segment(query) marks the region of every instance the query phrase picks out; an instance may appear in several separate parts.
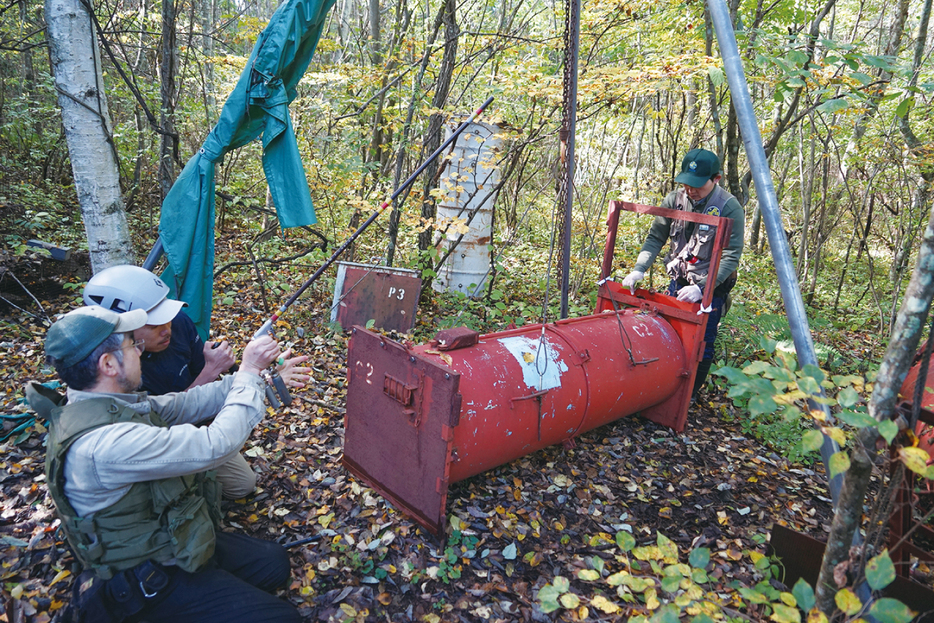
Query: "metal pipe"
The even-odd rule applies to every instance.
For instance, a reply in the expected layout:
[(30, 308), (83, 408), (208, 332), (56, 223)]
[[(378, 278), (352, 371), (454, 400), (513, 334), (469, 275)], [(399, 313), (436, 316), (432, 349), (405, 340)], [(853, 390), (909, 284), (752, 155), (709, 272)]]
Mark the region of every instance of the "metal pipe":
[(569, 63), (568, 78), (568, 122), (567, 149), (566, 153), (567, 161), (567, 174), (565, 195), (564, 218), (561, 296), (561, 319), (567, 318), (569, 311), (569, 288), (572, 220), (573, 194), (575, 167), (575, 145), (576, 125), (577, 89), (580, 7), (580, 0), (570, 0), (569, 5), (570, 10), (569, 23), (569, 58), (565, 61)]
[[(818, 365), (808, 321), (784, 229), (767, 159), (753, 108), (728, 9), (723, 0), (708, 0), (708, 7), (715, 29), (733, 103), (737, 116), (770, 246), (799, 363), (802, 367), (809, 364)], [(831, 455), (839, 451), (839, 446), (825, 434), (821, 452), (827, 475), (831, 473), (829, 462)], [(836, 506), (842, 484), (842, 474), (828, 480), (831, 496)], [(822, 410), (830, 422), (834, 421), (827, 405), (809, 400), (809, 408)], [(822, 388), (819, 396), (825, 397)]]
[(460, 134), (485, 110), (494, 99), (491, 95), (487, 100), (444, 141), (392, 194), (389, 199), (383, 202), (367, 219), (313, 274), (254, 334), (254, 339), (268, 332), (281, 315), (296, 301), (298, 297), (320, 277), (323, 273), (354, 241), (363, 231), (369, 227), (389, 205), (413, 183), (421, 172), (451, 144), (455, 141)]
[[(803, 366), (809, 364), (818, 365), (808, 321), (782, 221), (779, 207), (760, 133), (756, 120), (731, 20), (724, 0), (708, 0), (708, 6), (717, 36), (721, 55), (754, 181), (774, 263), (799, 363)], [(830, 478), (830, 457), (841, 449), (834, 440), (824, 433), (820, 452), (828, 479), (828, 487), (835, 508), (839, 499), (843, 480), (842, 473)], [(865, 606), (873, 599), (866, 582), (860, 582), (855, 591)], [(808, 408), (821, 410), (830, 423), (834, 420), (826, 404), (810, 399)], [(858, 529), (853, 535), (853, 545), (857, 546), (863, 541)], [(878, 620), (867, 614), (867, 620), (874, 623)], [(824, 398), (823, 388), (819, 388), (819, 397)]]
[(161, 237), (157, 237), (153, 247), (142, 264), (142, 268), (151, 271), (158, 262), (164, 253), (164, 247)]

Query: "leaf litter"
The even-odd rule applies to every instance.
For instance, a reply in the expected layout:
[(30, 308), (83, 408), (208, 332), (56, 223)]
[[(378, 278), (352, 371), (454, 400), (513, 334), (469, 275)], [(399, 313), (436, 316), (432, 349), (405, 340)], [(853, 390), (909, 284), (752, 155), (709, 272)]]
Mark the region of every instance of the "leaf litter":
[[(258, 476), (258, 490), (249, 498), (225, 504), (225, 528), (286, 544), (307, 540), (290, 550), (293, 580), (281, 596), (295, 603), (307, 621), (549, 621), (559, 617), (619, 620), (619, 606), (599, 594), (591, 599), (588, 611), (568, 589), (556, 597), (567, 610), (546, 615), (534, 598), (542, 587), (560, 585), (568, 578), (583, 591), (613, 559), (620, 532), (630, 535), (637, 546), (653, 547), (660, 532), (682, 552), (707, 546), (714, 564), (708, 578), (722, 594), (755, 584), (755, 571), (744, 552), (764, 552), (771, 525), (776, 522), (822, 538), (832, 517), (822, 469), (790, 464), (744, 434), (730, 402), (714, 392), (690, 412), (686, 432), (679, 434), (638, 417), (629, 417), (582, 435), (570, 450), (556, 445), (450, 486), (446, 541), (433, 537), (341, 467), (346, 376), (346, 337), (325, 326), (326, 303), (303, 316), (301, 326), (282, 321), (277, 328), (279, 340), (292, 342), (296, 353), (308, 355), (315, 374), (306, 389), (293, 390), (293, 404), (268, 413), (243, 448)], [(44, 431), (41, 422), (0, 444), (0, 565), (3, 605), (0, 621), (41, 623), (53, 620), (67, 601), (77, 567), (62, 538), (44, 480)], [(4, 332), (0, 373), (5, 381), (0, 400), (4, 415), (25, 414), (22, 387), (26, 380), (52, 381), (55, 374), (43, 364), (42, 343), (46, 327), (38, 320), (25, 315), (10, 317), (17, 330)], [(231, 305), (215, 309), (215, 333), (243, 345), (257, 319)], [(70, 309), (70, 299), (44, 303), (54, 312)]]

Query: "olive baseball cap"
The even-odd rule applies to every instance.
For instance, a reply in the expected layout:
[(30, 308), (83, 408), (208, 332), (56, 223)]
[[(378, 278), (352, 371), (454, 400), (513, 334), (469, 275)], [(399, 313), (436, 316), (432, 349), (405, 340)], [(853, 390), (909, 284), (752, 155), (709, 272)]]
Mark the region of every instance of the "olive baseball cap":
[(99, 306), (87, 306), (67, 313), (49, 328), (45, 342), (45, 353), (56, 360), (56, 368), (67, 368), (82, 361), (113, 333), (123, 333), (139, 329), (148, 323), (146, 310), (138, 309), (123, 313), (118, 313)]
[(681, 173), (675, 178), (675, 182), (698, 188), (702, 187), (712, 178), (720, 173), (720, 161), (716, 154), (704, 149), (693, 149), (686, 154), (682, 162)]

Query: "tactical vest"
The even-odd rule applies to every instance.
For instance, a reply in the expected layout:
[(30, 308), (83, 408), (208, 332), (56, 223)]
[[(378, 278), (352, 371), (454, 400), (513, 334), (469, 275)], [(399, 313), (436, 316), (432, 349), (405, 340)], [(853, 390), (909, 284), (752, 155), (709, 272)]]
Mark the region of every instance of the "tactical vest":
[[(665, 260), (668, 274), (674, 279), (691, 284), (700, 284), (708, 275), (717, 227), (672, 219), (669, 234), (671, 242), (671, 249)], [(723, 207), (733, 197), (719, 185), (715, 185), (702, 210), (703, 215), (721, 216)], [(677, 194), (675, 209), (691, 212), (693, 208), (685, 192), (682, 188)], [(694, 227), (689, 236), (687, 230), (689, 225)]]
[[(130, 422), (152, 426), (167, 426), (156, 414), (141, 415), (128, 406), (108, 397), (100, 397), (63, 405), (64, 399), (47, 413), (50, 423), (47, 444), (46, 469), (47, 484), (67, 538), (75, 555), (87, 569), (94, 569), (101, 578), (109, 579), (117, 572), (134, 567), (147, 560), (162, 563), (170, 562), (187, 572), (195, 572), (213, 556), (215, 543), (214, 530), (219, 518), (220, 487), (216, 482), (213, 471), (186, 476), (135, 483), (125, 495), (113, 505), (85, 517), (79, 517), (64, 494), (64, 459), (71, 445), (84, 435), (102, 426)], [(30, 404), (41, 416), (48, 406), (36, 390), (34, 383)]]

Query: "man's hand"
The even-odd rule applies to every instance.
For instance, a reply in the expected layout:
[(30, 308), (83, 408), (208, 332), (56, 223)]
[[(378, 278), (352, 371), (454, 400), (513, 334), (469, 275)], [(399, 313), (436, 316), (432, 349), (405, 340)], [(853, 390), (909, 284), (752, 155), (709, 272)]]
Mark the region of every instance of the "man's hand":
[(204, 368), (210, 375), (211, 380), (215, 379), (221, 374), (229, 369), (234, 365), (235, 360), (232, 348), (226, 340), (219, 342), (205, 342), (203, 350), (205, 364)]
[(290, 358), (292, 350), (290, 348), (282, 353), (281, 358), (285, 361), (276, 368), (284, 382), (289, 386), (299, 388), (304, 387), (306, 382), (310, 379), (311, 368), (307, 367), (300, 367), (299, 364), (306, 362), (309, 357), (304, 355)]
[(628, 274), (623, 280), (620, 284), (625, 288), (629, 288), (631, 293), (634, 294), (635, 284), (643, 279), (645, 275), (645, 273), (641, 271), (633, 271)]
[(699, 286), (693, 284), (681, 288), (677, 293), (677, 300), (682, 301), (686, 301), (691, 303), (695, 303), (700, 301), (702, 297), (702, 292)]
[(264, 335), (251, 341), (246, 347), (243, 352), (243, 357), (240, 370), (257, 375), (279, 357), (280, 353), (279, 345), (269, 335)]

